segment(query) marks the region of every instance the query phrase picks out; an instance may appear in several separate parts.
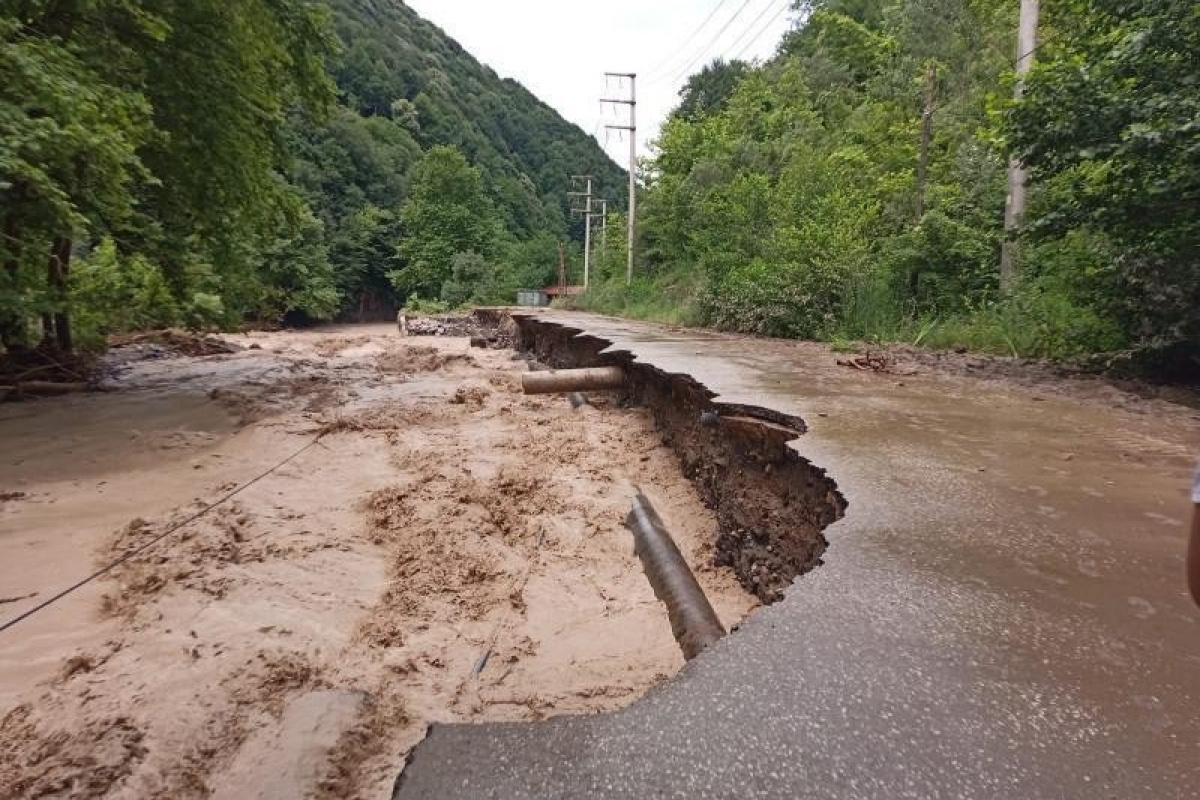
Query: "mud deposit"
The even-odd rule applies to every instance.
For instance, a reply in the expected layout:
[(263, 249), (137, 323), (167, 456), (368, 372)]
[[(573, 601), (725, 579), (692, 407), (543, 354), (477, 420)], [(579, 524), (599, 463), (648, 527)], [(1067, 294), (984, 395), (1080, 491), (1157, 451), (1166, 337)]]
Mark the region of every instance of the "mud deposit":
[[(680, 441), (700, 441), (707, 429), (662, 435), (650, 411), (594, 396), (595, 407), (573, 410), (563, 398), (525, 398), (518, 393), (522, 362), (507, 351), (471, 349), (466, 339), (400, 339), (391, 325), (236, 337), (239, 352), (195, 357), (121, 358), (110, 392), (0, 409), (0, 599), (0, 619), (9, 619), (104, 563), (131, 552), (231, 491), (248, 488), (79, 592), (0, 636), (0, 795), (6, 798), (387, 797), (399, 763), (432, 721), (518, 721), (623, 707), (682, 666), (682, 658), (621, 525), (636, 483), (661, 513), (727, 627), (753, 607), (754, 568), (780, 547), (769, 526), (734, 510), (752, 505), (749, 484), (698, 477), (708, 456), (747, 460), (751, 451), (707, 444), (679, 466)], [(747, 565), (727, 538), (761, 535), (764, 547)], [(762, 445), (760, 471), (794, 469), (778, 451)]]

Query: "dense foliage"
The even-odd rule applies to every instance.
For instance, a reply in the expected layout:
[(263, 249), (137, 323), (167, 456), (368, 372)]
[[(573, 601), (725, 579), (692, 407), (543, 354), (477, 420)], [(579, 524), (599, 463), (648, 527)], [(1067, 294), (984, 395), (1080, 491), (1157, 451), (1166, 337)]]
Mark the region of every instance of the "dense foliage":
[[(336, 30), (345, 47), (331, 65), (342, 98), (331, 122), (317, 127), (298, 115), (291, 131), (296, 158), (292, 176), (325, 226), (339, 290), (348, 310), (383, 310), (415, 293), (427, 299), (464, 296), (461, 282), (448, 286), (457, 255), (471, 253), (484, 262), (483, 272), (468, 287), (465, 298), (479, 302), (511, 302), (515, 288), (549, 284), (556, 274), (558, 240), (582, 237), (581, 223), (569, 217), (570, 175), (592, 173), (606, 196), (624, 198), (625, 175), (588, 136), (513, 81), (499, 78), (436, 28), (402, 4), (388, 0), (332, 0)], [(452, 190), (454, 199), (438, 197), (442, 188)]]
[[(1194, 56), (1200, 46), (1197, 6), (1182, 0), (1052, 0), (1045, 4), (1038, 61), (1023, 102), (1012, 98), (1017, 3), (1004, 0), (826, 0), (796, 8), (801, 21), (781, 44), (776, 58), (755, 67), (715, 62), (690, 80), (644, 171), (645, 192), (640, 241), (642, 279), (627, 291), (616, 283), (595, 290), (584, 303), (753, 332), (787, 336), (897, 339), (972, 346), (1028, 355), (1068, 356), (1123, 348), (1196, 350), (1200, 312), (1196, 238), (1200, 198), (1200, 80)], [(1033, 174), (1020, 284), (1006, 296), (998, 281), (1009, 153), (1023, 156)], [(922, 154), (922, 116), (929, 102), (928, 149)]]
[[(1200, 364), (1200, 126), (1200, 9), (1186, 0), (1045, 0), (1035, 67), (1020, 101), (1013, 101), (1016, 0), (820, 0), (795, 3), (796, 25), (765, 64), (714, 61), (690, 78), (643, 171), (636, 281), (624, 285), (624, 225), (614, 216), (595, 256), (590, 307), (783, 336), (895, 339), (1051, 356), (1130, 352), (1161, 371)], [(111, 331), (172, 324), (229, 326), (248, 320), (382, 317), (398, 307), (509, 301), (515, 288), (551, 282), (563, 239), (576, 266), (582, 225), (567, 214), (571, 174), (594, 173), (599, 193), (623, 205), (624, 177), (593, 141), (511, 80), (502, 80), (398, 0), (0, 0), (0, 344), (9, 352), (38, 343), (67, 349)], [(1007, 161), (1023, 159), (1031, 179), (1016, 288), (1002, 291), (999, 276)]]
[(1074, 276), (1074, 283), (1097, 311), (1118, 324), (1127, 341), (1159, 350), (1172, 363), (1195, 356), (1200, 338), (1200, 66), (1200, 5), (1182, 0), (1095, 0), (1051, 6), (1054, 39), (1047, 42), (1042, 67), (1033, 75), (1024, 99), (1012, 114), (1012, 141), (1040, 185), (1041, 197), (1029, 235), (1049, 246), (1088, 247), (1091, 257)]
[(329, 318), (341, 312), (387, 313), (413, 293), (467, 300), (503, 300), (519, 284), (548, 282), (556, 270), (558, 240), (574, 233), (566, 196), (571, 173), (592, 172), (614, 196), (625, 183), (620, 171), (592, 140), (512, 81), (501, 80), (401, 3), (382, 0), (154, 0), (0, 0), (0, 344), (10, 352), (38, 343), (70, 350), (79, 336), (90, 342), (111, 331), (155, 325), (234, 325), (245, 319)]

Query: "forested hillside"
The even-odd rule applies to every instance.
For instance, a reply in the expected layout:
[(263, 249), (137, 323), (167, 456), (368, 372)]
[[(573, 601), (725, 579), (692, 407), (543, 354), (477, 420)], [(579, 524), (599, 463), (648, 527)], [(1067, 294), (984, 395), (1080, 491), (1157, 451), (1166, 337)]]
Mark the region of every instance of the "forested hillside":
[[(1061, 356), (1126, 351), (1159, 368), (1195, 365), (1200, 335), (1200, 128), (1199, 11), (1184, 0), (1052, 0), (1044, 4), (1037, 61), (1022, 102), (1013, 102), (1018, 3), (1004, 0), (827, 0), (796, 5), (799, 23), (767, 64), (713, 63), (691, 78), (642, 175), (646, 187), (641, 224), (641, 281), (628, 291), (619, 279), (584, 299), (593, 307), (784, 336), (897, 340), (976, 347), (1012, 354)], [(1008, 156), (1021, 156), (1031, 169), (1031, 207), (1017, 241), (1021, 254), (1019, 279), (1009, 292), (999, 285)]]
[[(344, 47), (331, 66), (341, 98), (332, 120), (317, 128), (300, 116), (291, 125), (295, 183), (302, 188), (325, 228), (340, 292), (351, 304), (415, 294), (438, 299), (448, 278), (442, 268), (456, 263), (458, 272), (447, 291), (446, 300), (511, 301), (513, 288), (550, 282), (557, 262), (557, 242), (568, 231), (580, 234), (580, 222), (569, 218), (570, 175), (592, 173), (611, 196), (623, 196), (625, 175), (582, 130), (568, 122), (514, 81), (501, 79), (415, 12), (394, 0), (333, 0), (335, 29)], [(424, 153), (430, 159), (418, 174), (411, 169)], [(424, 205), (401, 212), (410, 195)], [(450, 145), (458, 154), (433, 148)]]
[(516, 285), (549, 280), (555, 271), (557, 241), (572, 232), (566, 194), (571, 173), (592, 172), (610, 196), (618, 196), (626, 179), (595, 143), (514, 82), (502, 80), (401, 3), (384, 0), (249, 0), (235, 4), (211, 0), (4, 0), (0, 9), (0, 341), (10, 353), (39, 344), (64, 350), (99, 342), (105, 333), (161, 325), (234, 326), (245, 320), (328, 319), (341, 312), (382, 314), (414, 295), (456, 302), (505, 299)]
[[(620, 224), (610, 225), (615, 245), (598, 259), (587, 307), (785, 336), (894, 340), (1030, 355), (1122, 354), (1164, 374), (1196, 367), (1200, 336), (1200, 74), (1200, 10), (1187, 0), (1049, 0), (1044, 3), (1034, 68), (1021, 101), (1014, 100), (1016, 0), (821, 0), (795, 3), (796, 25), (765, 64), (713, 62), (690, 79), (642, 174), (636, 285), (624, 286)], [(512, 81), (502, 80), (397, 0), (58, 0), (0, 0), (0, 343), (6, 351), (100, 343), (106, 333), (162, 325), (215, 326), (382, 315), (418, 298), (454, 304), (510, 300), (514, 289), (552, 279), (559, 239), (580, 239), (580, 222), (568, 217), (569, 175), (595, 173), (599, 192), (622, 203), (625, 179), (594, 141)], [(1019, 231), (1003, 229), (1008, 159), (1029, 166), (1030, 207)], [(1000, 285), (1000, 252), (1005, 241), (1020, 255), (1015, 281)]]

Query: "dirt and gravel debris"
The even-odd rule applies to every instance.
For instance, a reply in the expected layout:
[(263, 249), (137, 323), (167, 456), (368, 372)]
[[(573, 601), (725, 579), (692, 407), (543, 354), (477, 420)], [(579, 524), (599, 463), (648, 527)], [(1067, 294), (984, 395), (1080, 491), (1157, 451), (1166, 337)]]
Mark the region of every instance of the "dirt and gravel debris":
[(137, 350), (141, 350), (141, 357), (153, 357), (152, 353), (197, 357), (228, 354), (242, 351), (242, 347), (226, 337), (176, 329), (166, 329), (157, 331), (109, 336), (108, 345), (112, 352), (131, 348), (135, 350), (134, 356), (138, 355)]
[(497, 349), (509, 349), (515, 340), (515, 327), (511, 318), (502, 309), (480, 309), (468, 314), (447, 314), (431, 316), (415, 316), (402, 313), (398, 321), (400, 330), (410, 336), (444, 336), (466, 338), (472, 341), (473, 346)]
[[(131, 362), (109, 394), (68, 401), (96, 404), (90, 413), (65, 413), (53, 421), (73, 448), (103, 446), (105, 455), (67, 484), (50, 468), (64, 454), (38, 445), (9, 469), (35, 503), (9, 501), (3, 523), (21, 526), (39, 543), (55, 533), (37, 529), (47, 509), (73, 520), (87, 508), (97, 521), (59, 555), (58, 572), (87, 572), (133, 551), (319, 436), (307, 454), (120, 565), (72, 612), (104, 638), (77, 647), (43, 635), (24, 654), (42, 677), (0, 671), (0, 784), (19, 798), (255, 797), (284, 783), (297, 797), (386, 797), (398, 765), (432, 720), (525, 720), (614, 708), (630, 702), (683, 664), (663, 612), (641, 573), (622, 522), (635, 483), (652, 495), (727, 624), (738, 622), (754, 604), (730, 571), (711, 566), (717, 525), (643, 411), (609, 407), (574, 410), (556, 398), (519, 398), (519, 374), (526, 362), (448, 336), (416, 344), (398, 337), (394, 327), (372, 326), (321, 333), (273, 332), (248, 336), (235, 353)], [(101, 436), (83, 428), (100, 421), (107, 425)], [(180, 417), (181, 396), (196, 407)]]
[[(888, 367), (880, 371), (885, 375), (911, 376), (915, 375), (965, 377), (989, 383), (1001, 388), (1016, 388), (1074, 400), (1106, 408), (1117, 408), (1139, 414), (1155, 413), (1178, 405), (1200, 410), (1200, 387), (1156, 382), (1123, 375), (1101, 363), (1058, 361), (1044, 359), (1012, 357), (959, 350), (935, 350), (903, 344), (863, 345), (860, 349), (865, 355), (883, 359)], [(849, 359), (856, 362), (861, 356)]]
[(440, 370), (450, 366), (470, 366), (474, 361), (468, 354), (449, 352), (429, 346), (415, 345), (407, 347), (388, 350), (377, 357), (376, 363), (378, 368), (382, 373), (408, 376)]

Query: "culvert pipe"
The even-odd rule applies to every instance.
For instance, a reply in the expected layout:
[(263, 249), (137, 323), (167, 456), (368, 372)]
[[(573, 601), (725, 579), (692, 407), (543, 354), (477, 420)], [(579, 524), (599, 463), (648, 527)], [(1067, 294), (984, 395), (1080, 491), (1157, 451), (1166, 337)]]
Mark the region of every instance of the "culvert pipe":
[(624, 370), (619, 367), (598, 367), (592, 368), (540, 371), (523, 373), (522, 378), (523, 392), (528, 395), (536, 394), (567, 393), (614, 389), (624, 386), (625, 378)]
[(633, 501), (632, 508), (624, 523), (633, 533), (637, 553), (657, 598), (666, 605), (673, 635), (683, 651), (685, 659), (690, 660), (726, 633), (706, 596), (663, 523), (648, 499), (639, 490)]

